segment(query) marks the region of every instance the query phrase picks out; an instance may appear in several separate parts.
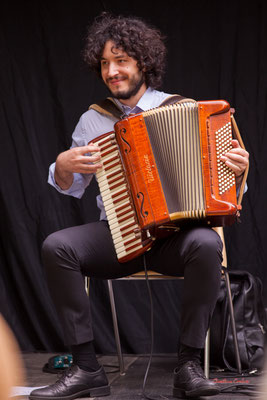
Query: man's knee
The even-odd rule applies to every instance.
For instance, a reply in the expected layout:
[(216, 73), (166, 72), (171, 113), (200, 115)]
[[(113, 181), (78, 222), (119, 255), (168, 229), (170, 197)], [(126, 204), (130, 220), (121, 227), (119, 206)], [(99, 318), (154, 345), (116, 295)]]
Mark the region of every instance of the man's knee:
[(49, 235), (44, 241), (42, 247), (42, 258), (46, 267), (52, 264), (56, 261), (58, 254), (60, 254), (66, 247), (62, 239), (62, 235), (61, 235), (59, 230), (59, 232), (55, 232)]
[(223, 245), (220, 237), (217, 233), (217, 232), (212, 229), (207, 229), (203, 228), (198, 234), (199, 239), (202, 247), (207, 251), (211, 251), (213, 250), (217, 252), (221, 253)]
[(202, 260), (205, 261), (203, 265), (207, 266), (216, 262), (217, 266), (222, 260), (222, 249), (223, 245), (220, 236), (213, 229), (205, 228), (198, 228), (191, 231), (187, 239), (187, 248), (191, 257), (196, 258), (200, 261)]

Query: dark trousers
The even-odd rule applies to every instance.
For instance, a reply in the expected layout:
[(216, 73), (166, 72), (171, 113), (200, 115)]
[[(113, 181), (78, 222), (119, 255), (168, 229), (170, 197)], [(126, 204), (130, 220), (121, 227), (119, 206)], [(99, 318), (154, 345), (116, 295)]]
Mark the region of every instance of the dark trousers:
[[(46, 270), (48, 285), (63, 329), (65, 344), (70, 345), (79, 344), (93, 340), (93, 336), (89, 300), (85, 290), (84, 276), (108, 279), (126, 276), (143, 270), (143, 257), (141, 256), (127, 263), (118, 263), (107, 221), (100, 221), (58, 231), (48, 236), (43, 245), (43, 259)], [(219, 292), (221, 276), (222, 246), (220, 238), (216, 232), (209, 228), (198, 227), (190, 229), (184, 229), (168, 238), (157, 240), (151, 250), (146, 253), (146, 260), (147, 268), (167, 275), (184, 276), (184, 296), (181, 315), (180, 342), (186, 345), (203, 349), (206, 335)]]

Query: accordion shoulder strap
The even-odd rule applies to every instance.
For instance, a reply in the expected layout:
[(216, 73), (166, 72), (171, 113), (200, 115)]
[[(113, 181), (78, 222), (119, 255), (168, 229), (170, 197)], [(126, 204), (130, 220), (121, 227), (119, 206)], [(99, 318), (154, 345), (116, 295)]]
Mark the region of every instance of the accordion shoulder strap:
[(89, 110), (92, 109), (102, 114), (120, 119), (124, 113), (123, 112), (118, 106), (115, 102), (111, 97), (109, 97), (97, 103), (93, 104), (89, 107)]
[[(109, 97), (104, 100), (97, 103), (93, 104), (89, 107), (89, 109), (93, 109), (98, 112), (105, 115), (115, 117), (119, 119), (124, 115), (123, 111), (119, 108), (115, 101), (110, 97)], [(194, 100), (175, 94), (176, 95), (171, 95), (166, 98), (160, 105), (160, 106), (164, 106), (173, 104), (179, 102), (179, 103), (186, 102), (190, 101), (195, 102)]]

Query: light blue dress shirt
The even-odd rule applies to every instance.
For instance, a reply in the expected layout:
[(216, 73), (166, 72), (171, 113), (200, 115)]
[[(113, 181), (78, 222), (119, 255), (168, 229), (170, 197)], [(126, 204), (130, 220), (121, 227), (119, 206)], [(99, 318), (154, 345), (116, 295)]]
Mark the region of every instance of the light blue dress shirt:
[[(97, 137), (103, 134), (114, 130), (114, 125), (117, 121), (117, 118), (103, 115), (91, 109), (82, 115), (72, 135), (72, 143), (71, 147), (84, 146)], [(136, 114), (159, 106), (169, 95), (169, 94), (149, 88), (148, 88), (135, 107), (132, 109), (128, 106), (124, 105), (115, 99), (116, 102), (123, 112), (124, 114), (128, 115), (131, 113)], [(49, 169), (48, 183), (57, 189), (60, 193), (73, 196), (79, 198), (81, 198), (86, 188), (91, 182), (93, 174), (84, 174), (74, 173), (74, 179), (70, 188), (66, 190), (63, 190), (56, 184), (54, 176), (55, 168), (55, 163), (53, 163)], [(100, 219), (106, 219), (106, 215), (100, 194), (97, 197), (97, 204), (100, 211)]]

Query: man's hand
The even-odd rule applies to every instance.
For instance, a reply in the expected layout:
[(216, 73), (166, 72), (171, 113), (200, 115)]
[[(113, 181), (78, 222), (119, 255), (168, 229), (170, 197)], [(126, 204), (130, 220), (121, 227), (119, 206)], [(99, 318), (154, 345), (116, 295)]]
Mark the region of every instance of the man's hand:
[[(56, 161), (55, 176), (56, 183), (64, 190), (68, 189), (72, 185), (73, 179), (73, 173), (81, 173), (86, 174), (95, 173), (98, 169), (102, 167), (100, 160), (99, 148), (92, 144), (88, 144), (90, 145), (79, 147), (75, 147), (68, 150), (59, 154)], [(88, 153), (97, 153), (90, 156), (86, 155)], [(97, 162), (96, 165), (92, 163)]]
[(235, 173), (237, 185), (239, 185), (243, 174), (248, 165), (249, 155), (249, 154), (245, 149), (241, 148), (238, 141), (234, 139), (233, 141), (232, 139), (232, 144), (233, 148), (223, 156), (221, 156), (221, 160), (224, 161), (227, 166)]

